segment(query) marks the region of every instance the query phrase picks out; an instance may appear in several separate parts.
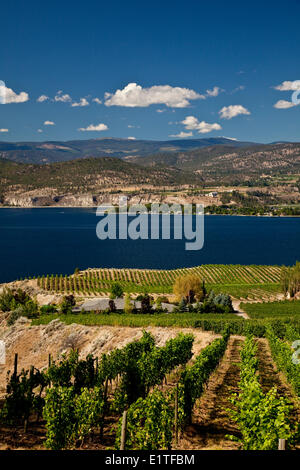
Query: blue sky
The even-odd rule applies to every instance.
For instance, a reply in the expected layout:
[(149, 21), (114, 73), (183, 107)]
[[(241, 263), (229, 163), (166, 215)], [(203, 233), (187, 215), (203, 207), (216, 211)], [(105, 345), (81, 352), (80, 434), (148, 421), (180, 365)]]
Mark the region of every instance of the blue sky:
[(10, 141), (61, 140), (112, 137), (164, 140), (178, 136), (199, 138), (222, 136), (244, 140), (263, 142), (282, 140), (300, 141), (300, 106), (292, 101), (292, 93), (300, 87), (300, 71), (299, 56), (300, 30), (299, 26), (300, 2), (287, 0), (284, 4), (258, 1), (246, 2), (235, 1), (221, 2), (164, 0), (147, 2), (135, 1), (93, 1), (77, 2), (65, 1), (39, 2), (9, 1), (1, 6), (0, 79), (6, 83), (1, 89), (7, 103), (0, 105), (0, 140)]

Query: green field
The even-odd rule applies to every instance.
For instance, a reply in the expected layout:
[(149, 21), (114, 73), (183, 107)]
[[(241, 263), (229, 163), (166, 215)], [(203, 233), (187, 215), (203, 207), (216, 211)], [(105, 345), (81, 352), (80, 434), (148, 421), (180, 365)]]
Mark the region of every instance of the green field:
[(241, 303), (241, 309), (245, 311), (252, 319), (277, 318), (283, 318), (298, 317), (300, 320), (300, 301), (291, 301), (285, 300), (287, 301), (268, 302), (262, 303)]
[(69, 314), (65, 315), (61, 314), (44, 314), (32, 321), (32, 325), (47, 324), (53, 320), (58, 319), (67, 324), (71, 324), (75, 323), (92, 326), (118, 326), (141, 327), (151, 326), (170, 327), (194, 327), (197, 321), (211, 320), (218, 321), (229, 321), (233, 320), (238, 321), (242, 319), (234, 314), (200, 314), (196, 313), (150, 314), (103, 314), (87, 313), (83, 314), (79, 314)]
[(125, 292), (136, 293), (145, 292), (167, 294), (172, 292), (173, 285), (177, 277), (186, 274), (193, 274), (205, 281), (208, 289), (213, 289), (217, 292), (223, 291), (237, 298), (254, 299), (264, 299), (280, 292), (280, 276), (281, 268), (277, 266), (267, 266), (215, 265), (204, 265), (196, 267), (171, 270), (114, 269), (89, 269), (73, 275), (65, 276), (61, 274), (52, 274), (36, 278), (39, 286), (47, 292), (70, 293), (86, 296), (94, 296), (109, 292), (113, 282), (118, 281), (122, 286)]

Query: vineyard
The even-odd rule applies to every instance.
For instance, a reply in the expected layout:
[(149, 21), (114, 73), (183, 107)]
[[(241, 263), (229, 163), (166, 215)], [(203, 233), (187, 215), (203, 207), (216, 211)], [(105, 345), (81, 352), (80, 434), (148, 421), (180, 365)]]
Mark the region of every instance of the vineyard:
[(227, 292), (237, 297), (248, 297), (250, 290), (253, 298), (261, 298), (278, 292), (281, 268), (274, 266), (251, 266), (229, 265), (205, 265), (197, 267), (169, 270), (114, 269), (90, 269), (68, 276), (60, 274), (37, 277), (38, 286), (42, 289), (49, 292), (70, 293), (87, 296), (93, 296), (108, 292), (113, 282), (118, 281), (126, 292), (138, 293), (142, 292), (159, 293), (171, 293), (174, 282), (178, 276), (189, 274), (196, 275), (217, 291), (219, 287), (226, 286)]
[[(277, 449), (279, 439), (284, 439), (290, 449), (299, 448), (300, 399), (300, 369), (295, 360), (298, 354), (293, 348), (298, 334), (290, 324), (268, 325), (266, 339), (258, 339), (253, 336), (230, 336), (229, 329), (225, 328), (220, 336), (194, 356), (192, 350), (194, 339), (193, 335), (180, 333), (160, 347), (156, 346), (154, 338), (149, 332), (144, 332), (142, 338), (98, 357), (88, 356), (84, 359), (80, 358), (77, 350), (73, 350), (57, 359), (50, 356), (48, 367), (39, 370), (34, 367), (18, 372), (18, 358), (16, 354), (14, 369), (8, 376), (7, 392), (0, 414), (0, 440), (10, 445), (32, 448), (65, 449), (141, 449), (145, 450), (168, 449), (192, 449), (217, 447), (225, 449), (270, 450)], [(274, 362), (283, 376), (278, 374)]]

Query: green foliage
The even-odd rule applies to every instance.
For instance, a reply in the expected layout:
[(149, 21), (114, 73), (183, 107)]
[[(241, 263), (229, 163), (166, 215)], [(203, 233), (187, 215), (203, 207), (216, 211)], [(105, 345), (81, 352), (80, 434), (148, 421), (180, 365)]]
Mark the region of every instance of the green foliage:
[(46, 422), (47, 435), (46, 433), (47, 440), (45, 444), (48, 449), (57, 450), (68, 448), (73, 445), (76, 435), (76, 421), (74, 391), (72, 387), (54, 387), (47, 390), (43, 412), (43, 416)]
[(52, 304), (48, 305), (44, 305), (40, 307), (40, 313), (43, 314), (50, 314), (57, 313), (57, 306), (55, 305), (51, 305)]
[(110, 294), (111, 292), (111, 298), (113, 299), (117, 298), (122, 297), (124, 293), (122, 285), (118, 282), (113, 282), (111, 285)]
[(43, 412), (44, 419), (46, 420), (47, 438), (45, 443), (46, 447), (52, 450), (58, 450), (72, 448), (76, 445), (77, 441), (83, 442), (84, 438), (91, 433), (93, 427), (98, 426), (102, 423), (104, 407), (103, 388), (96, 387), (92, 389), (86, 388), (82, 388), (79, 394), (76, 393), (73, 387), (65, 387), (57, 386), (47, 390)]
[[(23, 306), (24, 308), (24, 315), (27, 316), (25, 312), (26, 308), (30, 311), (31, 306), (31, 302), (33, 302), (30, 297), (26, 292), (21, 289), (13, 290), (5, 288), (0, 296), (0, 309), (4, 312), (14, 310), (18, 307)], [(34, 303), (35, 307), (37, 305)]]
[(192, 412), (196, 399), (200, 397), (203, 391), (205, 383), (207, 382), (211, 373), (216, 368), (224, 354), (229, 337), (229, 331), (227, 328), (222, 338), (223, 339), (218, 339), (204, 349), (197, 357), (193, 365), (187, 367), (183, 373), (180, 381), (183, 386), (184, 400), (184, 412), (187, 419), (190, 420)]
[(18, 306), (15, 310), (12, 311), (7, 320), (7, 324), (8, 326), (12, 326), (17, 320), (19, 318), (23, 315), (23, 308), (22, 306)]
[(278, 396), (276, 387), (274, 387), (265, 394), (262, 390), (257, 374), (258, 362), (256, 355), (257, 351), (257, 345), (252, 337), (247, 337), (241, 353), (241, 378), (239, 384), (239, 393), (233, 395), (232, 402), (236, 409), (228, 410), (232, 418), (238, 425), (242, 435), (243, 450), (277, 450), (278, 446), (278, 439), (284, 439), (288, 440), (292, 439), (295, 430), (292, 427), (290, 420), (290, 415), (292, 408), (287, 399)]
[[(130, 407), (127, 412), (126, 449), (143, 450), (148, 450), (170, 449), (172, 440), (172, 433), (174, 418), (174, 398), (172, 394), (166, 394), (156, 389), (144, 399), (140, 398), (134, 403)], [(122, 421), (121, 419), (118, 426), (116, 444), (116, 448), (120, 449), (120, 444)]]
[(300, 300), (295, 300), (291, 301), (289, 300), (280, 301), (259, 303), (242, 303), (241, 308), (252, 318), (257, 319), (270, 318), (286, 319), (289, 317), (291, 318), (296, 316), (300, 318)]
[[(296, 394), (300, 397), (300, 365), (293, 359), (296, 356), (295, 351), (292, 350), (291, 345), (282, 340), (278, 338), (272, 327), (268, 327), (266, 335), (270, 346), (273, 358), (279, 370), (283, 372), (286, 375), (287, 379), (291, 384)], [(299, 335), (295, 332), (297, 331), (291, 329), (291, 325), (288, 325), (286, 332), (286, 335), (288, 339), (294, 338), (299, 339)]]
[(73, 307), (77, 304), (73, 295), (67, 295), (66, 297), (65, 295), (60, 305), (60, 312), (63, 314), (71, 314), (72, 312), (72, 307)]
[(135, 355), (127, 359), (126, 363), (126, 367), (123, 372), (122, 379), (117, 396), (116, 394), (114, 405), (116, 409), (120, 410), (124, 409), (125, 404), (131, 404), (140, 397), (145, 397), (149, 392), (150, 388), (162, 382), (165, 375), (179, 365), (185, 365), (192, 356), (192, 349), (194, 338), (191, 334), (186, 335), (180, 334), (173, 339), (168, 340), (164, 347), (154, 347), (149, 351), (145, 351), (138, 357)]
[(8, 373), (5, 402), (0, 415), (2, 420), (9, 424), (14, 424), (20, 422), (24, 422), (29, 419), (30, 414), (35, 410), (39, 415), (41, 413), (44, 402), (42, 395), (43, 390), (48, 383), (47, 375), (32, 367), (30, 370), (22, 370), (20, 374), (15, 375), (15, 374)]
[(287, 267), (283, 266), (281, 272), (281, 283), (282, 289), (285, 295), (289, 294), (291, 298), (295, 297), (295, 296), (299, 291), (300, 293), (300, 262), (296, 262), (295, 266), (291, 267)]

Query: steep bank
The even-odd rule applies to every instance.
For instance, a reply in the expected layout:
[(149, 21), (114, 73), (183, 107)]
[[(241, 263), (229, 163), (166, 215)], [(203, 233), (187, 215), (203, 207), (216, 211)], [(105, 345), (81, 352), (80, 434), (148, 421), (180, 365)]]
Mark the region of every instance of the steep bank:
[[(2, 396), (5, 391), (7, 371), (13, 369), (14, 355), (18, 352), (18, 370), (27, 369), (32, 365), (38, 368), (47, 367), (49, 354), (55, 359), (72, 348), (79, 349), (81, 358), (91, 354), (98, 356), (115, 348), (120, 348), (128, 343), (141, 337), (143, 328), (118, 327), (90, 327), (76, 324), (66, 325), (57, 319), (45, 326), (30, 326), (30, 322), (20, 318), (12, 327), (5, 326), (5, 321), (0, 322), (0, 340), (4, 341), (6, 346), (6, 365), (0, 365), (0, 392)], [(211, 342), (217, 336), (209, 332), (203, 332), (189, 328), (181, 329), (175, 328), (148, 327), (145, 329), (153, 334), (158, 346), (164, 345), (167, 340), (174, 337), (181, 331), (185, 333), (193, 333), (195, 337), (193, 350), (194, 354), (198, 354), (200, 350)]]

